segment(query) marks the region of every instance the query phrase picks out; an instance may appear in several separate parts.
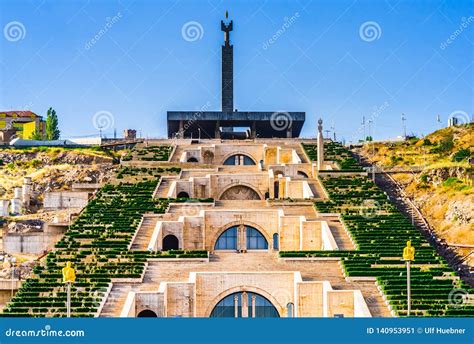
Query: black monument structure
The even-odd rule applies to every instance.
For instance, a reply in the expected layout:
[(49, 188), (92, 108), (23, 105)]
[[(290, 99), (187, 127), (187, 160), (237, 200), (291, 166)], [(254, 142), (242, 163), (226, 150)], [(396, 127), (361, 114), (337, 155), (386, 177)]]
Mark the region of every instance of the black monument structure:
[[(235, 111), (233, 105), (233, 46), (230, 42), (230, 33), (233, 29), (233, 20), (229, 22), (221, 22), (221, 29), (224, 33), (224, 43), (222, 47), (222, 84), (221, 88), (222, 104), (222, 111), (167, 111), (168, 138), (174, 138), (254, 138), (291, 138), (299, 136), (305, 120), (305, 112), (267, 111)], [(245, 131), (239, 131), (235, 128), (245, 128)], [(229, 17), (226, 11), (226, 21)]]

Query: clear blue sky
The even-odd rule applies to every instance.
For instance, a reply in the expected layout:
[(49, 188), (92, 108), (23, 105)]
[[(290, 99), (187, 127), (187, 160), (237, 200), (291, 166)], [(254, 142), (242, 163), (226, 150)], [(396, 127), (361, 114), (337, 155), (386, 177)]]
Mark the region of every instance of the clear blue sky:
[[(220, 47), (223, 37), (219, 24), (227, 8), (235, 24), (231, 39), (234, 45), (234, 104), (240, 110), (306, 111), (307, 117), (302, 136), (315, 136), (317, 118), (322, 117), (328, 130), (334, 124), (338, 137), (349, 141), (362, 137), (361, 116), (371, 119), (374, 138), (388, 138), (402, 134), (401, 113), (405, 113), (408, 133), (425, 134), (437, 129), (436, 115), (440, 114), (443, 126), (453, 111), (463, 111), (471, 116), (474, 111), (473, 75), (474, 11), (473, 1), (463, 0), (437, 1), (397, 1), (274, 0), (270, 1), (236, 0), (231, 1), (205, 0), (158, 1), (134, 0), (56, 1), (1, 0), (0, 5), (0, 23), (3, 34), (0, 38), (0, 110), (29, 109), (43, 116), (50, 105), (58, 111), (63, 136), (82, 136), (98, 134), (92, 119), (97, 112), (106, 111), (113, 115), (115, 127), (119, 133), (125, 128), (137, 128), (150, 137), (166, 136), (166, 110), (197, 110), (207, 105), (208, 110), (220, 110)], [(188, 22), (197, 22), (202, 28), (201, 35), (183, 37), (182, 28)], [(366, 30), (360, 29), (366, 22), (376, 22)], [(287, 22), (284, 33), (278, 33)]]

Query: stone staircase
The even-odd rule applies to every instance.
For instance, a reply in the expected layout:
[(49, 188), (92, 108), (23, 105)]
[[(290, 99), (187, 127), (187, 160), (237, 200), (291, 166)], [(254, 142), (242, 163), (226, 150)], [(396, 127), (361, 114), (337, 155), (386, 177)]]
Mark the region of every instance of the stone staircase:
[(173, 176), (162, 176), (161, 179), (159, 186), (158, 184), (158, 189), (155, 194), (155, 198), (167, 198), (167, 194), (171, 183), (172, 181), (177, 179), (177, 177)]
[(335, 290), (357, 289), (361, 291), (368, 304), (369, 309), (374, 317), (390, 317), (391, 315), (374, 282), (356, 281), (347, 282), (343, 275), (338, 261), (328, 260), (284, 260), (278, 258), (278, 252), (263, 252), (238, 253), (232, 252), (216, 252), (211, 255), (209, 263), (200, 261), (149, 261), (142, 283), (138, 284), (114, 284), (109, 297), (100, 316), (119, 316), (122, 308), (129, 291), (157, 291), (161, 282), (187, 282), (190, 272), (209, 271), (220, 271), (224, 272), (241, 271), (300, 271), (304, 281), (329, 281)]
[(100, 314), (100, 317), (119, 317), (126, 300), (128, 293), (133, 290), (133, 285), (127, 284), (114, 283), (106, 302)]
[(130, 250), (147, 250), (150, 240), (158, 220), (162, 218), (162, 215), (150, 214), (145, 214), (141, 225), (138, 229), (137, 235), (135, 237)]

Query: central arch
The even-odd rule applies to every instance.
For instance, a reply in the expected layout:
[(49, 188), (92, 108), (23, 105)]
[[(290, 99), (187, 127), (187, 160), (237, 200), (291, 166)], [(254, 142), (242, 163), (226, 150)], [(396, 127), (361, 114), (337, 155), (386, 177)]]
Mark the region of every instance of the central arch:
[(137, 317), (157, 317), (157, 315), (154, 311), (146, 309), (144, 310), (143, 310), (137, 314)]
[(235, 166), (238, 165), (257, 165), (256, 161), (253, 157), (246, 153), (242, 152), (233, 152), (225, 157), (223, 160), (222, 165), (231, 165)]
[(269, 246), (266, 238), (262, 232), (253, 226), (239, 224), (229, 227), (220, 234), (214, 244), (214, 250), (268, 250)]
[(259, 191), (252, 186), (248, 184), (242, 183), (238, 183), (236, 184), (232, 184), (222, 191), (218, 198), (220, 200), (263, 200), (264, 198)]
[[(244, 292), (250, 295), (250, 301), (252, 294), (257, 295), (264, 299), (268, 302), (267, 305), (273, 307), (276, 312), (272, 314), (276, 317), (280, 317), (284, 315), (285, 311), (283, 307), (273, 295), (265, 290), (261, 288), (254, 286), (236, 286), (226, 290), (218, 294), (208, 306), (203, 316), (206, 317), (217, 317), (217, 314), (212, 314), (221, 301), (225, 299), (230, 296), (240, 296)], [(252, 317), (252, 313), (249, 308), (248, 317)], [(261, 313), (256, 314), (256, 318), (260, 314), (261, 316)], [(234, 317), (235, 313), (231, 316)], [(251, 305), (251, 302), (248, 304)]]

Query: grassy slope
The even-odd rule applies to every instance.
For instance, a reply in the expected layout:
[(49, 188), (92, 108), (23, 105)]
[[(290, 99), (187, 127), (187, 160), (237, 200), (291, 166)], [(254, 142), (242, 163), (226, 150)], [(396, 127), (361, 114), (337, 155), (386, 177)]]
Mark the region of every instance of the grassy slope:
[[(415, 139), (401, 143), (378, 143), (365, 145), (360, 152), (379, 165), (387, 168), (396, 167), (423, 167), (423, 172), (393, 174), (394, 178), (404, 186), (407, 193), (414, 198), (428, 220), (442, 237), (451, 243), (460, 243), (474, 245), (472, 218), (470, 222), (461, 215), (470, 217), (474, 212), (473, 206), (474, 198), (472, 175), (472, 169), (467, 158), (456, 161), (455, 157), (460, 150), (467, 150), (472, 156), (474, 151), (472, 144), (474, 140), (474, 124), (458, 127), (452, 127), (439, 130), (427, 136), (423, 139)], [(468, 250), (462, 250), (465, 255)], [(474, 264), (474, 258), (470, 263)]]

